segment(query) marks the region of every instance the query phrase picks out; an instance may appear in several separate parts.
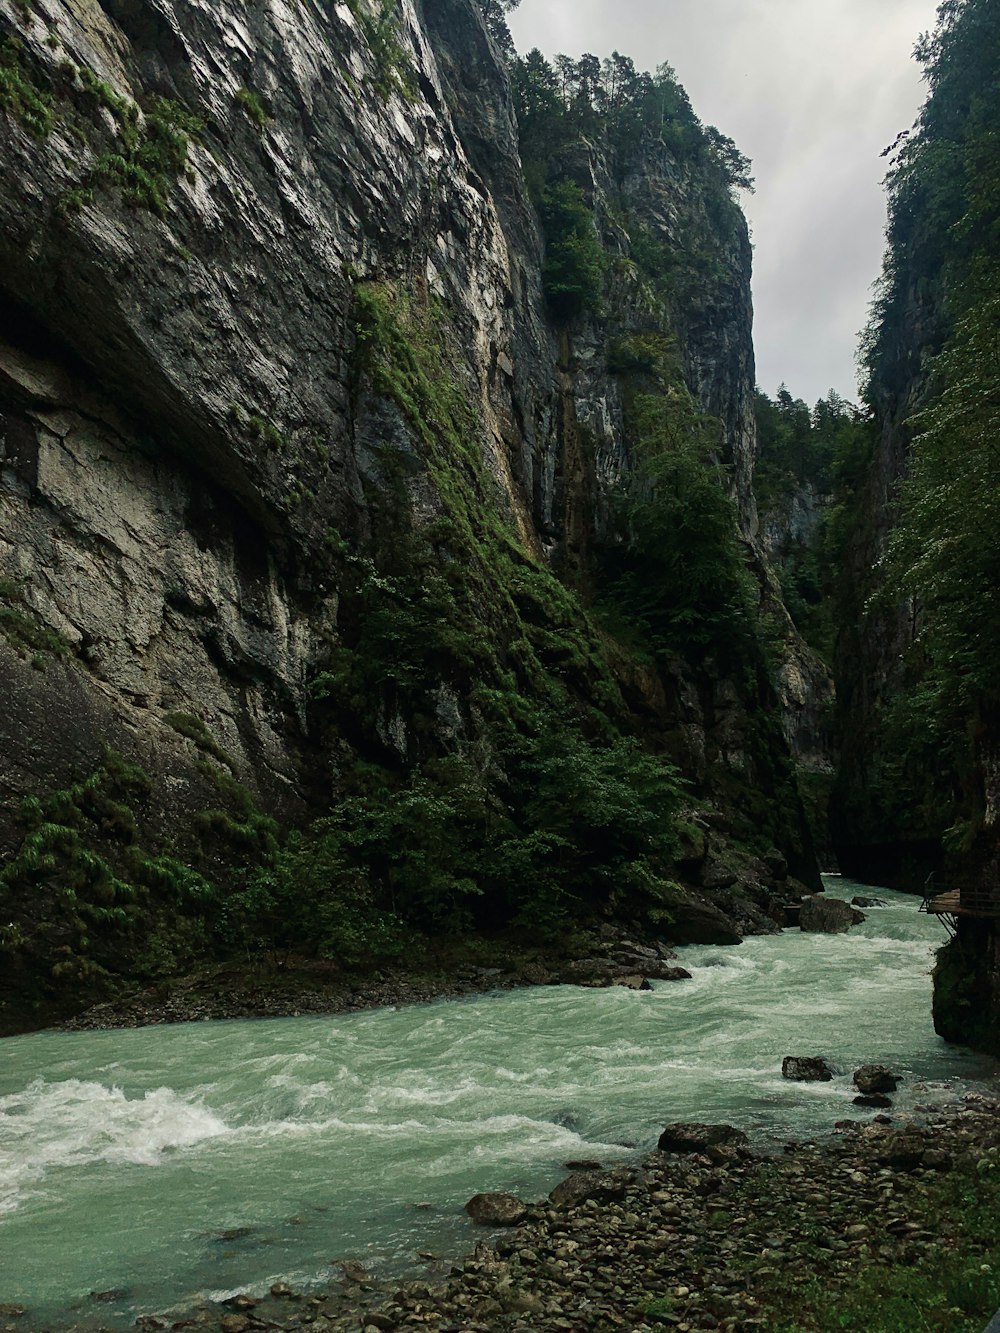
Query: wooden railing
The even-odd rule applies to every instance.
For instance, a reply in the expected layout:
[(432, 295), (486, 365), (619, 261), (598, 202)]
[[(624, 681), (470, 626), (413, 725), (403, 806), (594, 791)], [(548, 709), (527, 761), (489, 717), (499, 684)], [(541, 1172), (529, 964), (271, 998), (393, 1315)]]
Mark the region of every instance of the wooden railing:
[(936, 891), (934, 872), (928, 875), (924, 885), (924, 895), (920, 911), (948, 918), (964, 915), (985, 918), (1000, 918), (1000, 876), (995, 869), (989, 868), (978, 884), (943, 892)]
[(979, 886), (971, 888), (967, 887), (960, 890), (959, 901), (960, 909), (964, 912), (983, 917), (1000, 916), (1000, 890), (989, 886)]

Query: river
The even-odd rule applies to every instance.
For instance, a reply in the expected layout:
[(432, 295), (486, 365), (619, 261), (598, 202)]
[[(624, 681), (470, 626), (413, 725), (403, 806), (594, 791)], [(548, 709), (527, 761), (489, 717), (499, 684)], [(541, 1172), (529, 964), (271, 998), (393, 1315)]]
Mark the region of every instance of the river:
[[(918, 913), (916, 899), (830, 878), (830, 894), (876, 893), (889, 903), (847, 936), (808, 935), (794, 930), (729, 948), (694, 946), (679, 951), (692, 981), (655, 984), (650, 992), (551, 987), (354, 1015), (191, 1024), (87, 1033), (44, 1032), (0, 1041), (0, 1300), (30, 1307), (23, 1330), (96, 1315), (106, 1326), (130, 1324), (137, 1313), (187, 1308), (203, 1297), (264, 1290), (277, 1279), (305, 1285), (337, 1275), (336, 1260), (359, 1259), (378, 1271), (412, 1272), (418, 1249), (457, 1254), (477, 1238), (461, 1207), (477, 1191), (503, 1189), (538, 1198), (562, 1176), (568, 1158), (596, 1158), (611, 1165), (653, 1145), (662, 1124), (679, 1119), (724, 1120), (749, 1130), (759, 1146), (828, 1132), (836, 1119), (856, 1113), (849, 1073), (862, 1062), (883, 1061), (904, 1074), (897, 1113), (944, 1101), (992, 1074), (991, 1063), (940, 1042), (931, 1026), (929, 969), (944, 932), (937, 920)], [(845, 1075), (825, 1084), (796, 1084), (780, 1078), (783, 1055), (823, 1054)], [(120, 1293), (96, 1306), (91, 1293)]]

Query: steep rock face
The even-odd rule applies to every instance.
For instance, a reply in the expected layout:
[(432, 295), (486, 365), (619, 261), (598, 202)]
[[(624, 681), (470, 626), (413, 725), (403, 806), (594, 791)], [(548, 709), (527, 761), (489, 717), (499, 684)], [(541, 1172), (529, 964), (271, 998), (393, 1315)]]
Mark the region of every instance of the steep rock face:
[[(336, 591), (323, 562), (322, 537), (330, 526), (363, 534), (370, 520), (363, 489), (379, 468), (368, 446), (387, 430), (384, 408), (352, 404), (353, 280), (371, 273), (401, 275), (445, 300), (463, 337), (471, 391), (482, 410), (481, 448), (525, 542), (536, 545), (533, 515), (553, 512), (551, 338), (542, 321), (538, 237), (516, 178), (516, 133), (494, 52), (468, 5), (457, 39), (486, 68), (479, 131), (490, 147), (518, 252), (513, 259), (491, 195), (460, 144), (426, 35), (414, 11), (406, 13), (407, 49), (421, 92), (385, 97), (359, 24), (348, 9), (148, 5), (54, 6), (26, 21), (9, 5), (4, 26), (19, 33), (25, 77), (52, 89), (53, 129), (43, 145), (14, 119), (3, 149), (9, 188), (0, 205), (10, 346), (5, 353), (6, 573), (30, 580), (30, 611), (65, 637), (113, 692), (145, 712), (142, 726), (189, 698), (269, 789), (290, 779), (289, 742), (303, 734), (305, 673), (316, 646), (336, 623)], [(167, 201), (162, 213), (128, 205), (118, 184), (94, 179), (98, 148), (120, 149), (124, 120), (111, 99), (157, 96), (202, 108), (211, 128), (187, 143), (187, 167), (162, 183)], [(257, 126), (236, 95), (251, 85), (270, 110)], [(81, 403), (98, 385), (104, 399), (89, 415)], [(90, 195), (73, 208), (65, 200), (80, 184)], [(39, 673), (34, 692), (44, 695), (55, 679)], [(27, 791), (42, 775), (24, 774)]]
[(994, 921), (958, 918), (956, 936), (938, 952), (934, 973), (933, 1015), (935, 1031), (946, 1040), (996, 1055), (1000, 1053), (1000, 938)]
[(696, 181), (662, 150), (645, 157), (623, 184), (622, 197), (638, 219), (672, 250), (706, 254), (703, 270), (676, 317), (685, 380), (701, 411), (723, 424), (723, 460), (732, 468), (732, 483), (744, 536), (749, 541), (757, 536), (758, 520), (752, 486), (756, 439), (753, 399), (755, 372), (752, 333), (753, 316), (750, 283), (752, 252), (746, 221), (737, 209), (715, 210)]
[(68, 769), (87, 770), (95, 759), (95, 739), (130, 752), (138, 745), (150, 770), (165, 772), (167, 789), (184, 780), (186, 746), (170, 726), (153, 727), (155, 718), (192, 709), (227, 748), (264, 782), (280, 809), (291, 815), (301, 803), (294, 757), (303, 721), (304, 682), (310, 632), (291, 607), (286, 582), (256, 527), (225, 492), (165, 453), (81, 378), (54, 362), (4, 344), (0, 346), (0, 434), (3, 440), (0, 554), (12, 595), (0, 648), (11, 695), (1, 723), (8, 819), (14, 810), (9, 796), (56, 787)]
[(780, 496), (761, 518), (761, 544), (769, 560), (775, 564), (791, 546), (813, 546), (819, 538), (824, 512), (831, 502), (833, 497), (821, 493), (811, 481), (807, 480), (798, 485), (786, 495)]
[[(612, 348), (657, 329), (676, 347), (681, 378), (698, 411), (718, 424), (718, 459), (726, 466), (747, 562), (759, 587), (761, 614), (779, 618), (785, 632), (784, 659), (772, 682), (740, 680), (711, 662), (698, 667), (677, 657), (661, 672), (650, 698), (648, 678), (633, 707), (654, 712), (648, 723), (682, 767), (723, 808), (715, 814), (723, 834), (734, 831), (726, 815), (738, 810), (745, 839), (755, 792), (784, 790), (784, 843), (795, 875), (817, 886), (811, 836), (802, 817), (792, 771), (777, 734), (761, 735), (761, 724), (780, 718), (786, 744), (828, 773), (824, 711), (833, 697), (828, 674), (791, 625), (759, 537), (753, 478), (756, 443), (753, 390), (755, 382), (750, 287), (752, 255), (745, 218), (729, 197), (688, 162), (656, 142), (645, 143), (623, 176), (615, 173), (610, 157), (585, 138), (562, 153), (557, 173), (573, 181), (592, 210), (610, 268), (605, 318), (580, 318), (560, 344), (560, 458), (556, 474), (563, 519), (550, 548), (556, 564), (571, 575), (585, 569), (592, 544), (606, 533), (608, 500), (631, 467), (629, 401), (640, 388), (614, 368)], [(633, 255), (637, 238), (646, 236), (683, 275), (654, 295)]]
[(840, 625), (835, 664), (840, 755), (832, 812), (834, 839), (844, 873), (899, 889), (920, 890), (928, 874), (940, 866), (940, 827), (931, 811), (886, 785), (882, 769), (893, 742), (884, 735), (885, 712), (905, 681), (903, 663), (919, 627), (914, 608), (880, 600), (881, 570), (897, 510), (899, 485), (907, 473), (912, 431), (907, 423), (926, 402), (930, 388), (928, 363), (940, 346), (944, 334), (943, 293), (939, 285), (914, 278), (904, 292), (901, 316), (888, 332), (886, 350), (872, 384), (879, 427), (872, 456), (855, 500), (851, 542), (848, 546), (844, 585), (848, 593)]
[[(243, 788), (283, 822), (323, 810), (337, 797), (343, 753), (315, 716), (314, 684), (329, 678), (349, 631), (344, 553), (392, 547), (403, 512), (409, 533), (434, 533), (458, 508), (475, 537), (495, 513), (524, 561), (583, 567), (607, 509), (608, 493), (628, 465), (621, 390), (606, 364), (606, 333), (585, 326), (568, 340), (548, 320), (542, 288), (542, 241), (523, 183), (506, 72), (470, 0), (405, 0), (394, 32), (376, 31), (363, 3), (241, 6), (192, 0), (0, 0), (0, 37), (15, 96), (0, 106), (0, 653), (12, 693), (0, 724), (0, 846), (18, 844), (17, 803), (92, 771), (105, 746), (139, 760), (154, 790), (142, 818), (164, 833), (194, 813), (212, 826), (222, 795), (247, 814)], [(630, 710), (635, 723), (674, 755), (714, 805), (709, 838), (689, 859), (724, 852), (744, 792), (782, 790), (786, 807), (774, 819), (786, 867), (807, 880), (816, 872), (781, 737), (759, 728), (752, 711), (774, 703), (760, 679), (750, 690), (678, 662), (660, 676), (594, 636), (585, 655), (552, 667), (581, 697)], [(724, 258), (705, 282), (695, 285), (678, 328), (685, 377), (702, 409), (720, 418), (745, 538), (753, 533), (752, 345), (747, 230), (734, 207), (722, 236), (695, 181), (663, 157), (644, 160), (624, 185), (637, 212), (678, 246), (715, 236)], [(480, 742), (478, 706), (447, 662), (418, 728), (388, 688), (376, 690), (362, 742), (343, 708), (337, 726), (362, 750), (369, 743), (400, 764), (436, 745), (442, 752)], [(413, 333), (444, 346), (464, 404), (460, 442), (443, 427), (425, 366), (443, 353), (427, 348), (407, 381), (393, 380), (403, 351), (384, 348), (380, 376), (371, 371), (379, 310), (410, 312)], [(521, 646), (501, 604), (482, 606), (483, 634)], [(594, 196), (610, 193), (599, 161), (586, 163)], [(406, 396), (419, 380), (428, 399), (420, 415)], [(627, 249), (609, 221), (605, 247)]]
[[(792, 625), (788, 623), (783, 634), (782, 663), (779, 668), (777, 682), (782, 701), (782, 714), (785, 733), (797, 763), (804, 772), (832, 776), (834, 766), (833, 719), (835, 692), (831, 672), (816, 652), (807, 645)], [(831, 502), (831, 497), (820, 493), (811, 482), (806, 481), (778, 499), (761, 516), (760, 543), (767, 565), (773, 569), (794, 550), (805, 551), (816, 546), (820, 540), (824, 514)], [(780, 616), (780, 590), (774, 598), (776, 615)]]
[[(832, 672), (826, 662), (804, 639), (784, 607), (779, 580), (772, 580), (770, 600), (771, 616), (780, 633), (780, 662), (775, 673), (784, 733), (794, 758), (821, 864), (834, 865), (836, 860), (829, 834), (829, 796), (834, 780), (837, 752), (835, 734), (836, 691)], [(825, 516), (833, 497), (821, 493), (809, 479), (775, 496), (761, 511), (760, 543), (766, 567), (774, 572), (789, 558), (805, 559), (820, 547)]]
[(837, 831), (845, 866), (884, 882), (916, 889), (939, 869), (941, 886), (962, 894), (955, 938), (941, 951), (935, 977), (935, 1026), (946, 1037), (996, 1051), (998, 854), (997, 765), (1000, 731), (995, 672), (1000, 631), (989, 592), (997, 583), (997, 468), (996, 154), (1000, 32), (989, 0), (966, 0), (939, 8), (937, 27), (916, 48), (929, 92), (914, 129), (900, 137), (889, 183), (888, 248), (864, 350), (869, 372), (868, 397), (880, 430), (850, 495), (849, 587), (851, 594), (838, 656), (845, 745), (836, 801)]

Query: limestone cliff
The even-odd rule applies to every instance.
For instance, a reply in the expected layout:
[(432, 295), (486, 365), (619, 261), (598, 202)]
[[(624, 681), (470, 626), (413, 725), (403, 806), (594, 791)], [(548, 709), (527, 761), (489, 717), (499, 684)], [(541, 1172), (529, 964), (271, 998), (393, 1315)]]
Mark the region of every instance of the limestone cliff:
[[(760, 838), (778, 851), (754, 873), (779, 891), (785, 865), (807, 880), (816, 870), (782, 739), (753, 715), (774, 702), (760, 670), (748, 686), (680, 661), (660, 675), (614, 645), (549, 573), (549, 560), (571, 581), (584, 564), (630, 454), (620, 379), (608, 368), (608, 325), (597, 319), (558, 329), (544, 301), (542, 235), (524, 184), (507, 72), (471, 0), (275, 4), (180, 0), (0, 0), (0, 255), (0, 576), (0, 664), (9, 688), (0, 723), (0, 839), (25, 876), (40, 875), (26, 859), (19, 803), (103, 772), (71, 790), (71, 805), (124, 844), (148, 836), (206, 876), (261, 854), (264, 810), (282, 826), (307, 821), (339, 800), (346, 766), (360, 756), (404, 770), (434, 754), (477, 754), (484, 771), (493, 761), (481, 692), (502, 671), (525, 696), (563, 692), (676, 757), (712, 830), (687, 847), (690, 869), (740, 858), (727, 850), (748, 792), (767, 807)], [(618, 196), (665, 244), (714, 249), (711, 271), (674, 314), (685, 381), (703, 411), (717, 417), (745, 538), (754, 538), (750, 246), (735, 206), (718, 226), (699, 178), (658, 147), (613, 189), (598, 154), (582, 148), (579, 166), (609, 256), (626, 259), (630, 240), (601, 202)], [(422, 618), (405, 645), (398, 626), (379, 639), (379, 606), (407, 599)], [(629, 268), (620, 264), (611, 321), (630, 331)], [(140, 929), (118, 899), (121, 870), (96, 918)], [(58, 951), (80, 968), (70, 925), (55, 928), (39, 959)], [(128, 820), (105, 778), (127, 756)], [(151, 966), (174, 971), (198, 956), (192, 925), (188, 944)], [(4, 943), (30, 974), (33, 963), (13, 922)], [(111, 947), (99, 961), (104, 977), (117, 966)]]

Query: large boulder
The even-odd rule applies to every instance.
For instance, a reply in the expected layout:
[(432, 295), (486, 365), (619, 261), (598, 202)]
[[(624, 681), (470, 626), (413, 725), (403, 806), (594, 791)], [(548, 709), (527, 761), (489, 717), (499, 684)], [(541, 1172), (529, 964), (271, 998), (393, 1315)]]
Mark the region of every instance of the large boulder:
[(649, 981), (641, 974), (629, 974), (618, 976), (613, 978), (612, 984), (616, 986), (636, 991), (648, 991), (652, 989)]
[(557, 1208), (571, 1208), (589, 1200), (606, 1203), (619, 1202), (624, 1199), (628, 1186), (635, 1180), (635, 1173), (630, 1169), (624, 1168), (603, 1172), (576, 1172), (556, 1185), (549, 1195), (550, 1202)]
[(735, 945), (742, 943), (742, 937), (731, 919), (711, 904), (692, 899), (676, 905), (673, 909), (674, 921), (670, 928), (671, 942), (678, 944)]
[(659, 1137), (658, 1149), (663, 1152), (681, 1154), (704, 1153), (711, 1148), (738, 1148), (747, 1146), (748, 1140), (746, 1134), (731, 1125), (680, 1122), (666, 1126)]
[(831, 1081), (833, 1077), (833, 1072), (822, 1057), (797, 1057), (789, 1056), (784, 1058), (782, 1065), (782, 1076), (787, 1079), (795, 1081)]
[(731, 887), (737, 882), (738, 876), (737, 871), (731, 866), (722, 860), (708, 859), (703, 866), (700, 875), (700, 883), (706, 890), (713, 891), (721, 890)]
[(921, 1130), (906, 1129), (901, 1131), (890, 1133), (883, 1141), (875, 1159), (879, 1165), (895, 1171), (906, 1172), (914, 1170), (922, 1164), (924, 1153), (931, 1146), (925, 1134)]
[(674, 981), (692, 979), (692, 974), (686, 969), (680, 966), (669, 964), (665, 962), (651, 965), (645, 969), (645, 975), (649, 980)]
[(863, 913), (842, 900), (814, 894), (802, 902), (799, 915), (799, 924), (802, 931), (814, 933), (845, 933), (854, 925), (863, 923), (866, 919)]
[(562, 970), (563, 979), (568, 983), (584, 986), (607, 986), (611, 985), (617, 970), (613, 961), (605, 957), (589, 957), (578, 959), (574, 959), (566, 963)]
[(476, 1225), (496, 1227), (518, 1226), (528, 1215), (528, 1206), (516, 1196), (509, 1193), (495, 1192), (478, 1194), (469, 1200), (465, 1206), (465, 1210)]
[(878, 1064), (868, 1064), (856, 1070), (853, 1076), (853, 1080), (861, 1094), (868, 1095), (893, 1093), (897, 1088), (900, 1077), (892, 1072), (887, 1066)]

